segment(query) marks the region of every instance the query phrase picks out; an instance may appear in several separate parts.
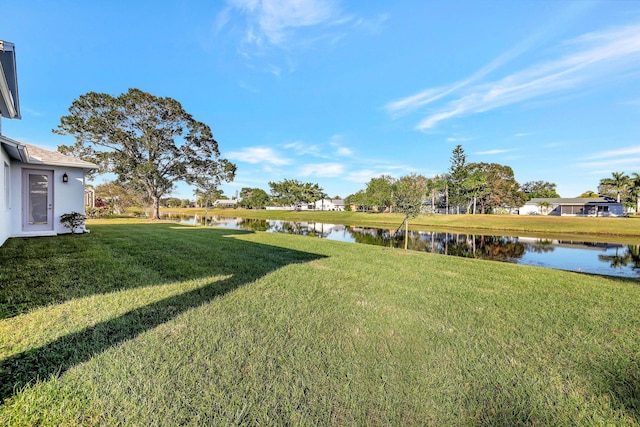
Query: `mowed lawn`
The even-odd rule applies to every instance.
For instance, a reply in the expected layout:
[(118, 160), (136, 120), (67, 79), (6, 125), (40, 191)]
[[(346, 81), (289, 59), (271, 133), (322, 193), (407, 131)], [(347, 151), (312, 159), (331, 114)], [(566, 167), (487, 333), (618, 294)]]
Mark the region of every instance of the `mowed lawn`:
[(0, 251), (0, 425), (297, 425), (640, 425), (640, 287), (638, 281), (595, 276), (486, 261), (459, 258), (280, 234), (256, 233), (129, 220), (101, 220), (90, 223), (90, 235), (8, 240)]

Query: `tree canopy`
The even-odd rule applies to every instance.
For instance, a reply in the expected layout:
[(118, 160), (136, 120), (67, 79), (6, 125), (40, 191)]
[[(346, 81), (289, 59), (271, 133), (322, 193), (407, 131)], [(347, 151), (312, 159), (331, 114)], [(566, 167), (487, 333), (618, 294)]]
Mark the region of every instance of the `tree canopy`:
[(366, 205), (370, 206), (374, 206), (378, 208), (378, 211), (384, 211), (392, 208), (394, 201), (393, 191), (394, 191), (395, 178), (389, 175), (381, 175), (380, 177), (372, 178), (367, 184), (365, 193), (366, 195)]
[(425, 199), (428, 187), (428, 181), (424, 176), (413, 173), (402, 177), (395, 182), (394, 187), (394, 208), (396, 212), (404, 213), (407, 218), (413, 218), (422, 212)]
[(469, 170), (466, 161), (466, 155), (461, 145), (457, 145), (452, 152), (452, 156), (450, 159), (450, 166), (448, 176), (448, 191), (449, 204), (455, 207), (458, 214), (461, 206), (467, 204), (467, 196), (466, 181), (469, 175)]
[(520, 206), (525, 203), (522, 195), (519, 190), (520, 186), (515, 179), (514, 173), (511, 167), (494, 163), (473, 163), (468, 166), (475, 173), (481, 173), (484, 177), (482, 191), (478, 198), (478, 203), (480, 204), (481, 212), (484, 213), (501, 208)]
[(529, 181), (522, 184), (521, 189), (525, 194), (527, 202), (533, 198), (556, 198), (560, 197), (556, 191), (556, 184), (545, 181), (539, 180), (537, 181)]
[(632, 181), (630, 177), (623, 172), (613, 172), (610, 178), (601, 178), (598, 189), (599, 193), (616, 198), (618, 203), (629, 197), (628, 196), (628, 192), (632, 185)]
[(118, 215), (124, 214), (127, 208), (141, 206), (148, 202), (146, 199), (145, 194), (132, 188), (128, 188), (121, 183), (114, 181), (109, 181), (96, 186), (95, 191), (96, 199), (100, 199), (109, 209), (110, 213), (114, 213)]
[(57, 148), (62, 153), (75, 155), (98, 164), (101, 172), (114, 172), (120, 182), (144, 191), (153, 204), (152, 218), (157, 219), (159, 215), (159, 202), (161, 197), (171, 192), (176, 182), (183, 181), (189, 184), (195, 184), (200, 180), (206, 180), (213, 185), (232, 181), (235, 175), (236, 166), (220, 156), (218, 145), (209, 126), (196, 120), (184, 110), (178, 101), (167, 97), (157, 97), (135, 88), (116, 97), (102, 93), (90, 92), (73, 101), (68, 115), (61, 117), (59, 126), (52, 132), (75, 137), (75, 146), (62, 145)]
[(259, 188), (253, 188), (243, 187), (240, 192), (240, 200), (239, 205), (242, 207), (252, 209), (259, 209), (264, 208), (268, 204), (270, 199), (268, 194), (263, 190)]
[(321, 187), (316, 183), (303, 183), (297, 180), (289, 179), (285, 179), (278, 182), (268, 182), (271, 190), (271, 200), (283, 206), (296, 206), (296, 209), (299, 209), (302, 203), (311, 203), (326, 197), (326, 195)]

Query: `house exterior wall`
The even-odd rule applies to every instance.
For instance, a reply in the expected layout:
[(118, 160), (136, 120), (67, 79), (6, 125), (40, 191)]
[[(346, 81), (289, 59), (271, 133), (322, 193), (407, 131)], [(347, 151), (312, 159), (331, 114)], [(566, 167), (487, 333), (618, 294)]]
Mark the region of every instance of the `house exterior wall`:
[(344, 200), (339, 200), (323, 199), (317, 201), (313, 204), (315, 210), (336, 211), (344, 211)]
[[(72, 232), (60, 223), (60, 216), (66, 213), (77, 212), (85, 215), (84, 196), (84, 171), (78, 168), (49, 166), (43, 165), (37, 168), (32, 165), (25, 164), (13, 161), (11, 169), (11, 180), (12, 184), (11, 195), (10, 237), (17, 237), (45, 235), (48, 233), (23, 231), (23, 200), (24, 194), (22, 174), (24, 169), (47, 170), (53, 171), (52, 193), (53, 227), (51, 234), (66, 234)], [(64, 183), (61, 178), (65, 172), (68, 177), (68, 182)]]
[(11, 211), (12, 206), (9, 199), (12, 193), (11, 168), (11, 162), (9, 157), (0, 144), (0, 188), (2, 192), (0, 195), (0, 246), (4, 243), (11, 234)]
[[(67, 213), (76, 212), (85, 215), (84, 192), (85, 188), (84, 173), (83, 169), (71, 168), (56, 168), (54, 172), (54, 220), (56, 233), (61, 234), (71, 233), (70, 229), (64, 227), (60, 221), (60, 216)], [(68, 176), (68, 183), (62, 183), (62, 177), (65, 172)]]
[(539, 206), (531, 204), (526, 204), (519, 209), (519, 214), (522, 215), (533, 215), (540, 214), (541, 210)]
[(553, 203), (547, 208), (542, 208), (536, 203), (528, 203), (519, 209), (519, 215), (536, 215), (567, 216), (610, 216), (615, 217), (624, 215), (624, 208), (622, 204), (614, 203), (560, 204)]

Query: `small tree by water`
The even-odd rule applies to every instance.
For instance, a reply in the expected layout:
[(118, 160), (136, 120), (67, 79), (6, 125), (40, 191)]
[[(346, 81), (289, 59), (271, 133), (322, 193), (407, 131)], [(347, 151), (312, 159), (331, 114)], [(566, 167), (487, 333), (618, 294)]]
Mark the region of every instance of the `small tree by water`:
[(394, 195), (395, 206), (396, 212), (405, 214), (404, 225), (405, 223), (405, 251), (407, 250), (408, 242), (408, 224), (410, 218), (414, 218), (422, 212), (423, 202), (427, 192), (428, 186), (428, 181), (424, 176), (413, 173), (409, 175), (401, 177), (395, 184)]

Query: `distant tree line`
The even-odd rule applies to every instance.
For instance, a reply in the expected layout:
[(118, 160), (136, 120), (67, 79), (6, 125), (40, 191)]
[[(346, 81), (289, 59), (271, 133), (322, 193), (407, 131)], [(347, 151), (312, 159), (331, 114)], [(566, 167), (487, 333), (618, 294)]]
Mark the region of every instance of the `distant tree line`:
[(636, 172), (627, 175), (623, 172), (613, 172), (611, 177), (601, 179), (599, 183), (598, 190), (598, 194), (615, 198), (619, 203), (623, 203), (626, 207), (636, 211), (640, 210), (640, 174)]
[(531, 181), (521, 185), (516, 181), (511, 167), (494, 163), (468, 163), (462, 145), (457, 145), (453, 151), (447, 173), (430, 178), (415, 174), (408, 175), (397, 179), (388, 175), (372, 178), (363, 189), (347, 197), (347, 201), (356, 206), (357, 210), (369, 211), (406, 212), (406, 205), (398, 202), (408, 182), (413, 182), (414, 188), (421, 188), (425, 191), (419, 196), (421, 212), (468, 213), (495, 213), (506, 212), (512, 208), (521, 206), (529, 199), (543, 197), (559, 197), (556, 191), (556, 184), (544, 181)]

